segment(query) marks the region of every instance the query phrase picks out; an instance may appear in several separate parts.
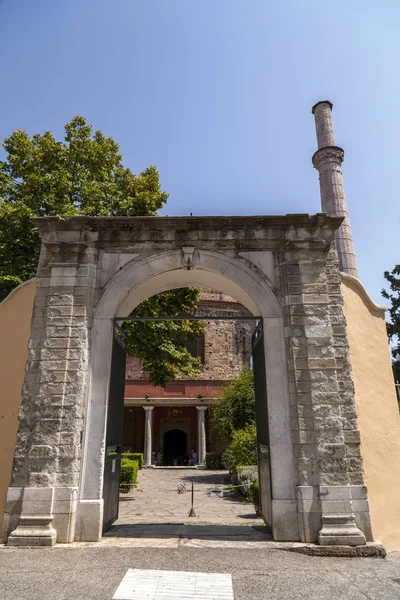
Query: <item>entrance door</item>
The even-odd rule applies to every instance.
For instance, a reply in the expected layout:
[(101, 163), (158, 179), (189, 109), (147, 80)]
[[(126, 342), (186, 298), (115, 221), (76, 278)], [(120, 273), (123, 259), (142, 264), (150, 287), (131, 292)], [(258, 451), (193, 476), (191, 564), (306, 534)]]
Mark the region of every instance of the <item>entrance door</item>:
[(123, 443), (124, 390), (125, 386), (125, 378), (126, 356), (125, 346), (120, 335), (116, 324), (113, 341), (111, 368), (107, 416), (106, 450), (103, 491), (103, 532), (110, 528), (113, 522), (118, 518), (119, 502), (119, 489), (120, 467), (121, 460), (120, 447)]
[(268, 419), (267, 392), (266, 383), (264, 339), (262, 320), (257, 326), (252, 338), (252, 351), (254, 375), (255, 401), (257, 432), (258, 458), (259, 485), (260, 491), (260, 507), (262, 516), (268, 525), (272, 526), (272, 511), (270, 459)]
[(164, 464), (175, 464), (182, 465), (187, 454), (187, 435), (184, 431), (177, 429), (168, 430), (164, 435)]

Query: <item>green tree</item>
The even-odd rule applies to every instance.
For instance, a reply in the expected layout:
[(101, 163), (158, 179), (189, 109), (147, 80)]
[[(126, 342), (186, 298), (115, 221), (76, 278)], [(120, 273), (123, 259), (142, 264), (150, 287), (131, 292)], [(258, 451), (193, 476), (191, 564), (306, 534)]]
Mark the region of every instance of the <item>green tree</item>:
[(396, 383), (398, 383), (400, 386), (400, 358), (399, 360), (393, 361), (392, 365), (393, 369), (394, 376)]
[[(0, 161), (0, 301), (16, 286), (35, 275), (40, 251), (40, 236), (38, 230), (32, 226), (31, 217), (51, 215), (66, 218), (79, 215), (94, 216), (154, 216), (167, 200), (168, 194), (162, 190), (157, 169), (152, 165), (136, 176), (123, 165), (118, 144), (100, 131), (93, 132), (92, 127), (83, 117), (78, 116), (65, 125), (65, 136), (62, 142), (56, 140), (51, 132), (30, 136), (22, 130), (15, 130), (3, 143), (7, 154), (5, 160)], [(198, 322), (183, 322), (158, 324), (152, 323), (135, 326), (126, 325), (130, 351), (143, 360), (153, 383), (163, 385), (180, 373), (193, 377), (200, 365), (185, 349), (185, 341), (191, 341), (198, 336), (204, 326)], [(195, 308), (199, 291), (195, 289), (170, 292), (153, 297), (144, 304), (149, 317), (163, 310), (165, 315), (188, 314)], [(147, 341), (151, 347), (151, 356), (146, 345)], [(143, 310), (139, 306), (136, 312)]]
[(226, 390), (220, 402), (217, 404), (212, 413), (212, 426), (223, 440), (230, 441), (235, 431), (243, 428), (247, 425), (255, 422), (255, 400), (253, 370), (247, 370), (242, 372), (239, 378), (231, 383)]
[(390, 321), (386, 324), (389, 342), (390, 341), (393, 360), (393, 370), (396, 381), (400, 382), (400, 297), (400, 264), (395, 266), (391, 272), (387, 271), (384, 272), (384, 277), (388, 282), (390, 287), (390, 291), (383, 289), (382, 292), (382, 296), (390, 301), (391, 305), (389, 309)]
[[(200, 321), (181, 320), (183, 321), (160, 321), (124, 322), (123, 329), (126, 336), (128, 354), (138, 357), (142, 360), (142, 366), (149, 374), (150, 379), (154, 385), (164, 386), (179, 375), (189, 378), (195, 378), (201, 367), (201, 360), (192, 356), (186, 347), (186, 342), (191, 342), (201, 336), (205, 329), (205, 323)], [(198, 288), (182, 288), (158, 294), (143, 302), (132, 312), (136, 316), (178, 316), (189, 314), (196, 305), (199, 294)]]

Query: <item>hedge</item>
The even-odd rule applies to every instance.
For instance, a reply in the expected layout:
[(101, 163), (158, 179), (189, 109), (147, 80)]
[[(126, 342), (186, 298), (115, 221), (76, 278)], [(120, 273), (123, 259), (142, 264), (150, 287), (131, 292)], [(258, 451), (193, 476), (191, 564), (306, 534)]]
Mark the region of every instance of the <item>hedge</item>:
[(250, 490), (250, 494), (251, 500), (255, 508), (257, 514), (258, 513), (260, 512), (260, 496), (259, 483), (260, 482), (256, 481), (251, 484)]
[(122, 458), (125, 458), (130, 460), (134, 460), (138, 462), (139, 468), (140, 470), (143, 469), (144, 461), (144, 454), (142, 453), (123, 452), (121, 455)]
[(224, 466), (222, 460), (222, 453), (215, 452), (210, 453), (212, 452), (206, 454), (205, 464), (207, 469), (224, 469)]
[(121, 459), (120, 480), (120, 491), (125, 493), (129, 492), (129, 491), (136, 482), (137, 478), (138, 466), (138, 461), (132, 460), (124, 457)]

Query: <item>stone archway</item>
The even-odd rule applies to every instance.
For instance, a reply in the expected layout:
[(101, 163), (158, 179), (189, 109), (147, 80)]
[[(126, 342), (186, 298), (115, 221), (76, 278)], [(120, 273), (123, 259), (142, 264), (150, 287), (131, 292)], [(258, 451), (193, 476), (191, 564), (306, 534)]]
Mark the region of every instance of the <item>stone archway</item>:
[[(127, 315), (146, 298), (165, 290), (191, 286), (206, 286), (230, 294), (238, 300), (256, 316), (261, 316), (263, 320), (266, 361), (268, 406), (270, 425), (270, 461), (273, 484), (272, 519), (271, 528), (276, 539), (299, 539), (292, 435), (290, 424), (290, 410), (287, 381), (282, 310), (272, 290), (270, 279), (274, 277), (271, 268), (270, 254), (266, 253), (264, 260), (269, 269), (269, 277), (264, 272), (262, 277), (250, 267), (246, 259), (208, 250), (195, 250), (192, 269), (184, 268), (184, 252), (180, 249), (167, 252), (152, 254), (144, 259), (139, 256), (128, 262), (109, 278), (93, 317), (91, 379), (96, 385), (89, 398), (88, 413), (92, 416), (86, 423), (85, 441), (83, 453), (81, 499), (78, 506), (76, 538), (80, 539), (80, 523), (84, 522), (86, 540), (88, 525), (88, 510), (93, 517), (97, 512), (96, 529), (101, 515), (99, 501), (102, 497), (103, 470), (97, 466), (104, 461), (105, 412), (106, 408), (102, 399), (107, 396), (111, 362), (111, 354), (96, 352), (96, 348), (111, 348), (114, 317)], [(90, 535), (97, 536), (97, 529)]]
[(101, 535), (105, 429), (114, 317), (128, 314), (139, 302), (160, 291), (191, 285), (205, 285), (232, 295), (263, 321), (272, 489), (272, 529), (274, 540), (361, 544), (371, 537), (354, 402), (354, 392), (348, 358), (334, 234), (342, 219), (320, 215), (294, 215), (284, 217), (74, 218), (67, 220), (44, 218), (35, 221), (44, 234), (41, 255), (19, 433), (5, 519), (5, 535), (11, 544), (49, 544), (79, 540), (98, 540)]

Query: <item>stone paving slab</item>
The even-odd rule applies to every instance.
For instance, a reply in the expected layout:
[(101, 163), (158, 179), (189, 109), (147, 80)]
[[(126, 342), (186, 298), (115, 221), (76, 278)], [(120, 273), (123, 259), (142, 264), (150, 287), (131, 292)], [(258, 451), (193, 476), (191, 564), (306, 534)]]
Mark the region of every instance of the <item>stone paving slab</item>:
[(232, 579), (229, 574), (188, 572), (135, 569), (129, 569), (114, 595), (112, 600), (141, 600), (145, 598), (149, 600), (233, 600)]
[[(229, 474), (226, 470), (216, 471), (168, 468), (170, 469), (146, 469), (139, 471), (137, 486), (127, 494), (120, 494), (119, 519), (106, 535), (111, 535), (115, 527), (143, 523), (181, 523), (187, 520), (191, 505), (191, 483), (194, 482), (194, 506), (196, 515), (193, 519), (204, 524), (234, 524), (263, 525), (263, 520), (257, 517), (252, 504), (244, 500), (243, 496), (231, 491), (231, 487)], [(223, 490), (223, 497), (212, 496), (210, 492), (214, 487)], [(177, 487), (185, 483), (187, 490), (187, 494), (177, 494)]]

